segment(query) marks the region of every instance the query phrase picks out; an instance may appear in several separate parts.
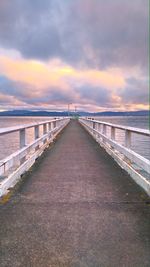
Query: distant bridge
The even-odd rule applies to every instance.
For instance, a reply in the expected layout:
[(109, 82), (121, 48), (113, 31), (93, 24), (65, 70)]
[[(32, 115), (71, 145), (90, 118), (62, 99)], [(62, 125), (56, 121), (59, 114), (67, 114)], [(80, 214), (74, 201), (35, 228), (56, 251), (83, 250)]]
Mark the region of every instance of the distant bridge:
[[(150, 131), (98, 121), (94, 119), (81, 117), (79, 121), (67, 118), (58, 118), (48, 121), (0, 129), (0, 136), (19, 131), (20, 149), (0, 162), (0, 266), (22, 266), (48, 267), (52, 266), (79, 267), (85, 266), (92, 267), (104, 266), (150, 267), (150, 261), (150, 170), (150, 161), (131, 149), (132, 133), (144, 136), (150, 137)], [(26, 144), (26, 130), (30, 128), (34, 128), (34, 142)], [(124, 144), (119, 144), (116, 140), (116, 133), (120, 128), (124, 133)], [(41, 136), (40, 128), (44, 129)], [(19, 185), (13, 190), (19, 180)], [(53, 141), (53, 145), (49, 146)]]

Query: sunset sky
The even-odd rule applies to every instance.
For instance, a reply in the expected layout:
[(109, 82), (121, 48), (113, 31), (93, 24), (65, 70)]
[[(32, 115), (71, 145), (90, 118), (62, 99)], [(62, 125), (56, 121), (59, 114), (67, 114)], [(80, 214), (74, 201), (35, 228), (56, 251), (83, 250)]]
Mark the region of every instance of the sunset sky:
[(67, 104), (72, 102), (72, 109), (75, 105), (78, 110), (96, 111), (117, 110), (137, 110), (148, 109), (148, 0), (34, 0), (0, 0), (0, 110), (15, 109), (30, 109), (63, 110), (67, 109)]

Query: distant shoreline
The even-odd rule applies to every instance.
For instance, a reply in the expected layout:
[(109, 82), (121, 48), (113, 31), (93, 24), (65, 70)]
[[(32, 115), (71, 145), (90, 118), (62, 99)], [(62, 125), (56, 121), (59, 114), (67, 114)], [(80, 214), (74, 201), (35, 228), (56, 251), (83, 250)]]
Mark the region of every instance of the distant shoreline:
[(149, 110), (144, 110), (124, 112), (111, 111), (99, 112), (89, 112), (81, 111), (75, 112), (69, 111), (64, 111), (60, 112), (56, 111), (40, 111), (22, 110), (11, 110), (7, 111), (4, 111), (0, 112), (0, 116), (3, 117), (9, 116), (10, 117), (60, 117), (65, 117), (69, 115), (70, 116), (86, 116), (84, 117), (107, 116), (111, 117), (114, 116), (149, 116), (150, 114)]

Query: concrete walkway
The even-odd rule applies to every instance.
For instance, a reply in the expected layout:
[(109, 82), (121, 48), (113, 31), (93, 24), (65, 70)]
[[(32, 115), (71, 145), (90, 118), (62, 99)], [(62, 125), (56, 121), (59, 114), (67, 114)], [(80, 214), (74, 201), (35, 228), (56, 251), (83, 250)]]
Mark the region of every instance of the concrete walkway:
[(66, 128), (53, 147), (46, 152), (42, 159), (38, 160), (36, 166), (9, 202), (0, 206), (0, 267), (6, 267), (114, 267), (150, 267), (150, 210), (149, 199), (144, 193), (131, 179), (98, 145), (86, 131), (76, 121), (72, 121)]

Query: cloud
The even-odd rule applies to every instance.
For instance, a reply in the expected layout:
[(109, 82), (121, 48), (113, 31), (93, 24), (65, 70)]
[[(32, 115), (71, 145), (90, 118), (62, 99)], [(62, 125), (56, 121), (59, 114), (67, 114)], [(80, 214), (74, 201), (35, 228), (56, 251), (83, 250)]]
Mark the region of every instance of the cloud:
[(20, 106), (25, 105), (30, 107), (40, 107), (42, 106), (46, 108), (56, 105), (55, 106), (59, 107), (63, 106), (67, 107), (67, 103), (76, 103), (79, 105), (86, 105), (88, 102), (90, 106), (91, 105), (106, 106), (111, 105), (111, 95), (109, 91), (103, 88), (89, 86), (89, 84), (82, 86), (76, 87), (70, 94), (61, 88), (51, 87), (45, 88), (36, 94), (36, 88), (31, 88), (29, 84), (21, 83), (10, 80), (4, 76), (0, 76), (0, 105), (8, 104), (12, 105), (14, 101), (14, 107), (16, 102)]
[(6, 0), (2, 0), (0, 3), (0, 39), (1, 43), (4, 47), (11, 48), (18, 50), (27, 58), (31, 58), (46, 59), (50, 57), (54, 57), (61, 53), (61, 46), (57, 29), (55, 23), (54, 19), (55, 15), (53, 9), (52, 1), (48, 0), (43, 1), (39, 0), (35, 2), (27, 0), (16, 0), (12, 1)]
[(104, 101), (104, 95), (111, 95), (111, 91), (117, 88), (124, 87), (125, 83), (124, 77), (121, 72), (116, 69), (111, 69), (107, 71), (101, 71), (90, 69), (83, 69), (85, 70), (76, 69), (70, 66), (65, 64), (59, 60), (50, 61), (46, 64), (39, 62), (30, 60), (18, 59), (12, 59), (7, 56), (0, 56), (0, 71), (4, 75), (0, 77), (0, 88), (1, 92), (5, 92), (7, 94), (12, 94), (20, 99), (25, 101), (28, 103), (32, 102), (33, 103), (37, 102), (38, 103), (47, 103), (47, 101), (53, 101), (58, 103), (76, 102), (74, 101), (81, 102), (82, 97), (87, 101), (97, 101), (97, 103), (102, 104), (102, 98)]
[(80, 103), (84, 104), (89, 103), (89, 104), (98, 105), (102, 107), (107, 107), (112, 104), (110, 103), (112, 102), (111, 95), (108, 89), (107, 91), (106, 88), (94, 87), (95, 86), (90, 87), (89, 84), (83, 86), (75, 88), (76, 92), (78, 92), (80, 100)]
[(138, 65), (143, 69), (147, 68), (148, 60), (148, 0), (127, 1), (121, 0), (106, 1), (98, 0), (44, 0), (46, 1), (39, 0), (35, 1), (25, 0), (0, 0), (0, 42), (3, 47), (20, 51), (25, 58), (47, 60), (55, 58), (59, 58), (63, 61), (68, 63), (73, 66), (101, 68), (106, 68), (120, 66), (133, 66)]
[(120, 89), (119, 95), (122, 99), (122, 102), (126, 104), (143, 104), (148, 105), (149, 99), (148, 82), (149, 84), (148, 79), (140, 79), (130, 78), (126, 81), (127, 83), (126, 87), (121, 90)]
[[(3, 95), (7, 96), (14, 97), (14, 99), (17, 99), (23, 102), (25, 102), (27, 98), (28, 99), (32, 97), (32, 92), (30, 86), (27, 84), (26, 84), (19, 82), (15, 82), (11, 80), (4, 76), (0, 76), (0, 93)], [(2, 98), (1, 99), (2, 101)]]
[(27, 60), (21, 59), (23, 58), (15, 59), (11, 58), (7, 56), (0, 56), (0, 72), (5, 76), (14, 81), (22, 82), (30, 85), (37, 88), (42, 89), (49, 86), (56, 87), (60, 87), (65, 89), (63, 90), (67, 90), (73, 87), (79, 85), (89, 84), (96, 87), (103, 87), (107, 89), (113, 89), (123, 87), (125, 86), (125, 82), (124, 75), (119, 69), (110, 69), (101, 71), (93, 69), (83, 69), (74, 68), (70, 66), (65, 64), (59, 60), (54, 60), (50, 61), (46, 64), (39, 61)]
[[(26, 60), (20, 57), (16, 59), (11, 58), (8, 56), (0, 56), (0, 70), (1, 74), (0, 79), (0, 93), (4, 95), (11, 96), (10, 100), (11, 104), (13, 98), (19, 106), (26, 105), (33, 106), (41, 108), (42, 107), (48, 108), (55, 105), (58, 107), (65, 106), (70, 102), (78, 106), (93, 106), (94, 109), (99, 109), (103, 108), (108, 109), (124, 109), (127, 105), (133, 108), (133, 104), (139, 105), (140, 100), (142, 105), (147, 105), (148, 99), (148, 83), (146, 83), (146, 78), (142, 77), (140, 73), (133, 70), (133, 73), (123, 72), (117, 68), (113, 68), (103, 71), (92, 69), (77, 69), (65, 64), (59, 60), (53, 60), (46, 63), (40, 62), (40, 61)], [(2, 97), (0, 103), (3, 104)]]
[(148, 71), (148, 0), (127, 1), (123, 0), (61, 0), (38, 0), (34, 1), (28, 0), (0, 0), (0, 74), (0, 102), (4, 107), (4, 103), (10, 101), (10, 105), (19, 106), (34, 106), (47, 108), (54, 105), (64, 107), (68, 102), (91, 109), (111, 108), (118, 109), (130, 108), (135, 109), (139, 107), (145, 108), (148, 104), (148, 85), (147, 81)]

